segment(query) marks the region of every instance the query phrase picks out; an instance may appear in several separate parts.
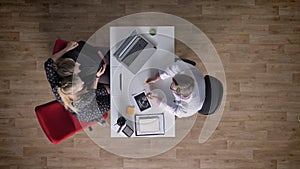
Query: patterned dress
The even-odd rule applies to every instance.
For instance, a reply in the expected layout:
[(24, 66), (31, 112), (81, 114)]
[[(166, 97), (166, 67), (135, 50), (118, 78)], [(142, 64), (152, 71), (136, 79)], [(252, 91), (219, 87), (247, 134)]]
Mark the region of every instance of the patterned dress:
[(96, 90), (93, 89), (88, 91), (87, 93), (81, 95), (80, 100), (73, 103), (74, 107), (78, 110), (77, 118), (81, 121), (86, 122), (99, 121), (110, 108), (109, 101), (109, 95), (106, 90), (103, 86), (99, 85), (100, 87)]

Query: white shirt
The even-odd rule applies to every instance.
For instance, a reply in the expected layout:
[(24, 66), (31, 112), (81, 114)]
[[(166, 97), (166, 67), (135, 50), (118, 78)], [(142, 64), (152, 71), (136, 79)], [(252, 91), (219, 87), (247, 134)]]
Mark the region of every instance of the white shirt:
[(193, 91), (192, 93), (188, 98), (184, 99), (179, 96), (175, 93), (173, 91), (174, 100), (175, 104), (173, 105), (167, 105), (166, 103), (162, 102), (161, 101), (160, 107), (169, 112), (170, 112), (174, 113), (177, 117), (181, 118), (182, 117), (188, 117), (193, 115), (199, 111), (201, 109), (205, 99), (205, 83), (203, 75), (197, 68), (181, 60), (178, 60), (167, 68), (164, 73), (160, 74), (160, 78), (163, 80), (170, 77), (174, 77), (177, 74), (184, 74), (189, 76), (193, 78), (195, 82), (195, 86)]

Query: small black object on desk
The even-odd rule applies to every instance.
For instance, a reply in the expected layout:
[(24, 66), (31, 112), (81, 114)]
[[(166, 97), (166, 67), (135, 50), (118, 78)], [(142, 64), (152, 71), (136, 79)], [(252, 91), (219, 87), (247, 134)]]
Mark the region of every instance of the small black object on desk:
[(125, 124), (126, 123), (126, 119), (122, 116), (120, 117), (119, 117), (116, 124), (120, 125), (119, 126), (119, 128), (117, 132), (118, 133), (119, 133), (121, 129)]

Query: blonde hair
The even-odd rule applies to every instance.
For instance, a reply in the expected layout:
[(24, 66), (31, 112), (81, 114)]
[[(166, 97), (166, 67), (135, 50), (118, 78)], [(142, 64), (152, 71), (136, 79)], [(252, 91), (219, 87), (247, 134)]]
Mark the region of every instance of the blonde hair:
[(59, 58), (54, 65), (54, 68), (57, 73), (60, 77), (65, 77), (73, 75), (75, 65), (75, 61), (73, 59), (69, 58)]
[(57, 91), (61, 98), (64, 104), (64, 106), (67, 110), (69, 108), (72, 110), (77, 113), (78, 110), (74, 107), (72, 103), (80, 99), (80, 95), (86, 92), (86, 90), (84, 89), (82, 89), (81, 80), (78, 76), (69, 76), (65, 78), (64, 78), (61, 83), (61, 87), (59, 87), (58, 86)]
[(177, 93), (185, 97), (188, 97), (192, 93), (194, 89), (195, 83), (193, 78), (187, 75), (183, 74), (176, 74), (173, 78), (173, 82), (178, 86), (176, 92)]

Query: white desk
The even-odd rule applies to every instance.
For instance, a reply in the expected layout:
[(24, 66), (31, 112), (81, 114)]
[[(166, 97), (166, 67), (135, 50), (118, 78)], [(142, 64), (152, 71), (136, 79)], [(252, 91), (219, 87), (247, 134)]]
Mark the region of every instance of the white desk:
[[(163, 81), (151, 86), (144, 86), (144, 82), (150, 77), (153, 77), (158, 70), (164, 70), (170, 64), (174, 62), (174, 26), (161, 26), (156, 27), (110, 27), (110, 67), (111, 101), (111, 137), (126, 137), (126, 135), (121, 132), (117, 133), (119, 126), (115, 124), (120, 116), (124, 116), (127, 120), (126, 124), (130, 126), (134, 131), (135, 129), (134, 115), (127, 114), (127, 106), (135, 106), (132, 98), (132, 94), (142, 91), (144, 88), (147, 92), (151, 91), (168, 101), (171, 99), (167, 99), (171, 94), (169, 88), (171, 81), (171, 79)], [(154, 54), (146, 62), (136, 74), (134, 74), (130, 71), (113, 56), (114, 52), (116, 51), (117, 45), (121, 40), (127, 38), (134, 29), (138, 29), (142, 34), (147, 34), (151, 28), (156, 28), (156, 36), (148, 36), (151, 38), (157, 43), (157, 48)], [(175, 137), (175, 118), (173, 114), (165, 113), (154, 103), (152, 103), (152, 108), (142, 112), (139, 112), (138, 108), (135, 108), (135, 114), (149, 114), (164, 113), (165, 133), (164, 135), (157, 135), (145, 136), (148, 137)], [(130, 137), (142, 137), (140, 136), (136, 136), (135, 133)], [(142, 57), (143, 53), (142, 53), (137, 57)]]

